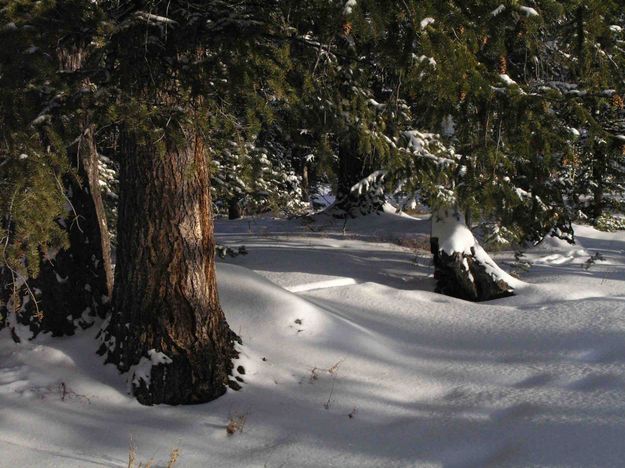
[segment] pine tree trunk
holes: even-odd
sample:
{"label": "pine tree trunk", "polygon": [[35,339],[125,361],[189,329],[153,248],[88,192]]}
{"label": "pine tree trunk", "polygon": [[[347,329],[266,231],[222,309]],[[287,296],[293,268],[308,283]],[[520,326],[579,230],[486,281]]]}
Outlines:
{"label": "pine tree trunk", "polygon": [[578,78],[583,78],[585,74],[585,43],[586,39],[585,28],[584,21],[585,23],[585,7],[583,3],[577,7],[575,14],[575,18],[577,39]]}
{"label": "pine tree trunk", "polygon": [[309,168],[307,163],[303,161],[302,174],[302,199],[305,203],[310,201],[310,191],[309,172]]}
{"label": "pine tree trunk", "polygon": [[[30,327],[32,333],[49,332],[54,336],[71,335],[79,325],[83,328],[93,325],[95,316],[103,318],[108,312],[113,285],[113,277],[109,234],[99,182],[98,156],[93,126],[89,122],[88,113],[84,113],[77,125],[81,132],[79,139],[68,150],[69,161],[79,180],[68,176],[62,181],[68,202],[69,210],[67,217],[57,222],[67,230],[69,247],[56,253],[42,252],[41,257],[40,272],[37,278],[30,278],[16,291],[12,288],[13,278],[9,271],[0,271],[0,303],[6,304],[9,296],[18,297],[17,321]],[[68,44],[60,44],[57,53],[59,69],[70,74],[79,71],[85,61],[84,46],[80,40],[69,36],[65,38]],[[58,121],[58,127],[65,130],[66,122]],[[89,87],[89,81],[85,80],[80,83],[83,88]],[[14,339],[19,339],[14,330]]]}
{"label": "pine tree trunk", "polygon": [[[49,332],[54,336],[71,335],[79,325],[83,328],[92,325],[96,316],[104,317],[108,310],[112,287],[112,273],[109,235],[99,185],[97,152],[92,127],[86,127],[79,141],[68,155],[80,179],[80,183],[69,176],[64,182],[70,210],[66,218],[58,221],[67,231],[69,247],[54,254],[50,252],[42,253],[39,277],[27,279],[27,285],[22,285],[16,293],[20,299],[16,318],[19,323],[29,326],[32,333]],[[6,304],[13,291],[10,272],[4,271],[0,274],[3,286],[1,300]]]}
{"label": "pine tree trunk", "polygon": [[604,162],[605,158],[601,152],[597,151],[594,156],[592,170],[592,179],[594,183],[593,190],[592,211],[595,222],[600,218],[604,210],[604,197],[605,189],[604,178],[607,174],[607,168]]}
{"label": "pine tree trunk", "polygon": [[229,203],[228,212],[228,216],[229,220],[233,220],[240,219],[242,215],[241,211],[241,207],[239,203],[239,199],[235,198],[232,198]]}
{"label": "pine tree trunk", "polygon": [[353,218],[370,214],[381,211],[384,204],[384,197],[376,194],[376,187],[373,187],[360,193],[351,190],[356,184],[373,172],[369,166],[362,157],[358,155],[353,145],[340,144],[339,149],[339,166],[336,201],[330,209],[335,217],[344,218]]}
{"label": "pine tree trunk", "polygon": [[[120,192],[118,242],[112,317],[102,334],[103,346],[100,351],[123,372],[129,372],[133,392],[141,404],[184,404],[205,402],[217,398],[225,392],[235,355],[234,341],[239,339],[229,328],[219,303],[215,272],[215,249],[207,158],[202,140],[196,135],[186,137],[186,142],[168,143],[164,154],[160,154],[154,144],[141,142],[133,133],[122,132],[120,144],[123,157],[120,174]],[[140,370],[147,366],[149,378]]]}

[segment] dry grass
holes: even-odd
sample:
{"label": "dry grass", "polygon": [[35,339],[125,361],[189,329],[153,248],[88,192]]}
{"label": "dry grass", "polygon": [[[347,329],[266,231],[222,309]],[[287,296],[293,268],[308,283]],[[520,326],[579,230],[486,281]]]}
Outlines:
{"label": "dry grass", "polygon": [[246,414],[240,415],[236,414],[231,416],[230,417],[228,423],[226,426],[226,431],[229,436],[233,435],[237,433],[242,433],[244,428],[247,416]]}
{"label": "dry grass", "polygon": [[178,448],[174,448],[170,453],[170,457],[167,466],[167,468],[173,468],[181,454],[181,449]]}
{"label": "dry grass", "polygon": [[[137,462],[137,455],[136,446],[131,436],[129,445],[128,464],[128,468],[150,468],[154,467],[154,461],[155,460],[151,459],[146,462]],[[166,465],[165,464],[166,468],[174,468],[181,454],[181,449],[176,447],[177,448],[172,449],[169,456],[169,459]]]}

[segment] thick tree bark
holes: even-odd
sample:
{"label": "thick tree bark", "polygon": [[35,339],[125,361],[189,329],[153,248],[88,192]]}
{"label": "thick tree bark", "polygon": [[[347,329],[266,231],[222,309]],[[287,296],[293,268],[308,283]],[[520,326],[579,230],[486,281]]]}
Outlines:
{"label": "thick tree bark", "polygon": [[[98,168],[98,159],[92,127],[87,127],[73,150],[68,155],[80,179],[66,178],[65,183],[69,211],[67,217],[58,223],[67,229],[69,247],[56,253],[46,252],[41,254],[40,275],[36,278],[30,278],[18,289],[19,307],[13,312],[17,314],[17,322],[30,327],[32,333],[49,332],[54,336],[71,335],[79,325],[84,328],[92,325],[96,316],[104,317],[107,311],[112,289],[112,272],[110,256],[110,244],[104,209],[99,187]],[[7,304],[14,294],[12,273],[5,270],[1,273],[2,279],[2,303]]]}
{"label": "thick tree bark", "polygon": [[366,162],[363,157],[358,155],[355,148],[351,145],[341,144],[339,147],[339,166],[336,201],[329,209],[335,217],[344,218],[353,218],[370,214],[381,211],[384,204],[384,196],[376,193],[377,187],[373,186],[366,190],[360,193],[351,190],[355,185],[370,174],[374,170]]}
{"label": "thick tree bark", "polygon": [[145,143],[132,133],[122,131],[121,140],[120,202],[119,206],[117,259],[111,320],[102,333],[103,342],[102,353],[123,372],[129,372],[133,393],[142,404],[184,404],[205,402],[218,397],[226,391],[232,367],[232,360],[237,354],[233,343],[239,339],[229,328],[219,303],[215,273],[215,249],[207,158],[202,140],[194,134],[186,138],[186,142],[168,142],[165,154],[160,154],[152,142]]}
{"label": "thick tree bark", "polygon": [[513,295],[513,289],[509,283],[513,279],[501,270],[479,245],[466,225],[462,216],[457,210],[449,209],[442,209],[434,212],[432,218],[431,252],[434,256],[435,278],[437,282],[436,292],[462,299],[473,301],[485,301]]}

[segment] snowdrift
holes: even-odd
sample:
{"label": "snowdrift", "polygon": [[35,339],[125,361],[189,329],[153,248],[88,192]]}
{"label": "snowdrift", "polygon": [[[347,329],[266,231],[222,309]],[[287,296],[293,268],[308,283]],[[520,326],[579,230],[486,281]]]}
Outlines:
{"label": "snowdrift", "polygon": [[[181,448],[179,467],[218,466],[472,466],[583,465],[619,466],[625,456],[625,333],[623,283],[625,235],[605,237],[583,229],[579,238],[589,253],[601,246],[608,260],[585,271],[577,264],[536,264],[525,279],[528,283],[517,296],[482,304],[469,303],[428,292],[432,280],[411,261],[400,261],[415,254],[411,249],[350,239],[291,237],[287,239],[240,234],[228,238],[247,245],[251,254],[218,265],[219,293],[231,327],[243,338],[241,357],[234,365],[243,388],[208,404],[191,407],[143,407],[128,396],[125,380],[96,356],[95,328],[71,338],[45,338],[15,346],[5,330],[0,336],[0,466],[127,466],[131,437],[139,460],[164,464],[172,447]],[[229,436],[225,428],[231,419],[243,420],[242,431]],[[332,274],[310,273],[316,265]],[[403,288],[397,276],[410,278]],[[537,251],[528,257],[539,258],[546,252]]]}

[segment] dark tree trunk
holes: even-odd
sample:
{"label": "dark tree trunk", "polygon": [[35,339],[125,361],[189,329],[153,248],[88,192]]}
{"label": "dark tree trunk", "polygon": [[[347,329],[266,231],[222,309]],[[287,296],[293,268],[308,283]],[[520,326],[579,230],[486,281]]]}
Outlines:
{"label": "dark tree trunk", "polygon": [[309,172],[309,168],[307,163],[303,161],[302,174],[302,200],[306,202],[310,202],[310,191]]}
{"label": "dark tree trunk", "polygon": [[[123,372],[130,372],[133,392],[141,404],[185,404],[207,402],[225,393],[236,354],[234,343],[238,338],[229,328],[219,303],[215,273],[215,250],[207,158],[202,140],[196,136],[188,137],[186,143],[168,143],[165,154],[160,154],[154,144],[141,142],[134,133],[122,132],[120,140],[123,157],[121,162],[118,243],[112,317],[102,335],[103,340],[102,353]],[[135,365],[139,363],[145,371],[146,363],[150,378],[146,378]]]}
{"label": "dark tree trunk", "polygon": [[605,186],[604,179],[608,173],[603,154],[598,151],[594,155],[592,170],[592,179],[594,183],[593,192],[592,211],[595,222],[600,218],[603,213],[605,206],[604,198],[605,190]]}
{"label": "dark tree trunk", "polygon": [[[42,251],[38,278],[29,278],[18,289],[14,289],[14,278],[10,271],[0,270],[0,304],[7,304],[7,299],[12,297],[12,303],[17,305],[16,318],[19,323],[29,326],[34,335],[40,332],[49,332],[56,336],[73,334],[78,325],[84,328],[92,325],[96,316],[104,317],[108,311],[113,285],[113,278],[109,235],[99,183],[98,157],[93,127],[86,114],[79,121],[80,137],[68,150],[69,163],[79,179],[68,176],[62,181],[68,202],[68,216],[58,222],[67,232],[69,247],[56,253]],[[79,70],[85,59],[83,47],[79,45],[59,46],[57,57],[60,69],[70,74]],[[65,122],[59,121],[57,126],[65,132]],[[81,88],[89,85],[89,81],[81,81]],[[8,309],[4,307],[0,314],[9,313]],[[14,339],[20,339],[13,330]],[[69,43],[73,38],[67,36]]]}
{"label": "dark tree trunk", "polygon": [[232,198],[229,203],[228,212],[228,217],[230,220],[234,220],[239,219],[242,217],[242,212],[241,207],[239,201],[240,200],[236,198]]}
{"label": "dark tree trunk", "polygon": [[438,238],[431,238],[431,247],[434,257],[435,277],[437,284],[435,292],[458,298],[475,302],[486,301],[513,295],[512,289],[504,280],[493,278],[488,272],[484,265],[477,260],[473,249],[470,254],[456,252],[450,255],[443,251],[439,250]]}
{"label": "dark tree trunk", "polygon": [[339,147],[339,166],[336,201],[331,208],[335,217],[346,218],[353,218],[381,211],[384,204],[384,196],[376,193],[379,186],[375,183],[371,185],[368,189],[364,189],[360,192],[351,190],[355,185],[369,175],[373,170],[363,157],[358,155],[356,149],[351,145],[341,144]]}
{"label": "dark tree trunk", "polygon": [[465,211],[465,220],[466,226],[470,229],[472,229],[472,213],[471,209],[467,208]]}
{"label": "dark tree trunk", "polygon": [[59,224],[66,228],[70,247],[52,255],[51,251],[41,255],[40,275],[36,278],[29,278],[17,291],[13,291],[12,276],[8,270],[0,273],[2,284],[2,303],[6,304],[9,297],[17,293],[20,305],[16,311],[18,323],[29,326],[34,335],[43,332],[50,332],[53,336],[72,335],[78,326],[85,328],[92,325],[96,316],[104,317],[107,311],[113,285],[109,237],[98,179],[98,159],[92,127],[86,127],[79,141],[68,155],[81,181],[66,177],[65,186],[70,211],[65,219],[59,220]]}
{"label": "dark tree trunk", "polygon": [[576,30],[577,38],[578,72],[578,78],[583,78],[585,74],[585,66],[586,62],[585,57],[585,43],[586,39],[585,28],[585,7],[582,2],[577,8],[575,14]]}

